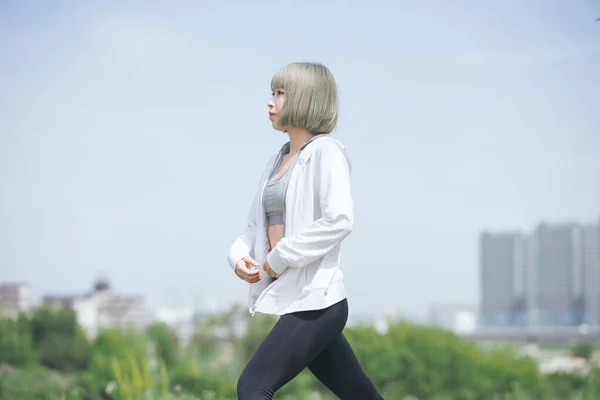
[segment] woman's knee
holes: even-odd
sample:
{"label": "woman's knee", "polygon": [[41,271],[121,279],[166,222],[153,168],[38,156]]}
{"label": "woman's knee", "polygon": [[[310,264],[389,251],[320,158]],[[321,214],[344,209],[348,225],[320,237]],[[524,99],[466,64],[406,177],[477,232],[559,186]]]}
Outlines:
{"label": "woman's knee", "polygon": [[240,376],[237,383],[237,390],[238,400],[269,400],[273,398],[274,394],[273,388],[266,384],[265,379],[254,375],[245,369]]}
{"label": "woman's knee", "polygon": [[250,392],[252,382],[251,381],[248,377],[244,370],[238,379],[237,384],[237,391],[238,399],[240,400],[244,399],[249,399]]}

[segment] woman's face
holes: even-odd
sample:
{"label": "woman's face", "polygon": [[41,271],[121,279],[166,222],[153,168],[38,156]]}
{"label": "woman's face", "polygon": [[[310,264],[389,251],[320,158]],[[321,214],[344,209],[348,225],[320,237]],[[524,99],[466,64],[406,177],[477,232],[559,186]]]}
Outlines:
{"label": "woman's face", "polygon": [[268,103],[269,113],[269,117],[272,123],[274,129],[281,131],[285,130],[284,127],[279,124],[278,119],[278,114],[282,109],[285,103],[285,93],[280,89],[276,89],[272,94],[272,98]]}

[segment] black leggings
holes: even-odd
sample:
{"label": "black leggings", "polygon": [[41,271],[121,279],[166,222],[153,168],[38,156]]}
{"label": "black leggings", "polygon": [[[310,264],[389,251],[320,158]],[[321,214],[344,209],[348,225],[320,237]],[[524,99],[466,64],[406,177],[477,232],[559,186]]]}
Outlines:
{"label": "black leggings", "polygon": [[293,313],[282,316],[248,363],[237,382],[238,400],[259,400],[272,399],[277,390],[293,379],[306,367],[326,386],[337,396],[343,400],[383,400],[370,380],[363,371],[351,347],[342,333],[348,319],[348,304],[346,299],[326,309]]}

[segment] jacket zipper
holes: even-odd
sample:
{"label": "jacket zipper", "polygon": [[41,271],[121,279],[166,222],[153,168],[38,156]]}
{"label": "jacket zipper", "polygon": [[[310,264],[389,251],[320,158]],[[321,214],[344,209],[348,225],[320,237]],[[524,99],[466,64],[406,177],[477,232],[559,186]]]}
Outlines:
{"label": "jacket zipper", "polygon": [[[281,160],[284,155],[280,153],[274,164],[268,177],[263,185],[261,192],[261,205],[264,194],[264,190],[266,186],[278,164]],[[292,169],[288,172],[292,175],[296,167],[299,162],[300,152],[311,142],[318,138],[323,136],[318,135],[314,137],[311,141],[304,144],[300,149],[294,161],[290,167]],[[255,302],[251,310],[251,316],[254,316],[259,303],[263,298],[266,294],[272,284],[272,282],[268,287],[264,289]],[[290,185],[292,176],[290,176],[290,180],[286,186],[284,197],[283,208],[284,222],[286,217],[286,209],[287,197],[288,189]],[[267,242],[270,247],[268,236],[268,228],[265,223],[265,233],[267,237]],[[284,226],[284,238],[288,227],[287,222]],[[264,216],[263,220],[266,221],[266,212],[262,206]]]}
{"label": "jacket zipper", "polygon": [[[264,195],[264,191],[276,168],[282,157],[281,152],[276,159],[270,171],[263,184],[261,189],[260,200],[261,207],[263,214],[263,221],[266,221],[267,217],[264,205],[263,199]],[[262,299],[268,290],[272,283],[272,281],[261,293],[257,299],[254,303],[251,309],[251,316],[254,316],[259,303]],[[264,223],[264,231],[268,247],[270,248],[270,245],[268,235],[268,227],[266,223]],[[285,201],[284,203],[284,216],[285,214]],[[266,254],[265,259],[266,261]]]}

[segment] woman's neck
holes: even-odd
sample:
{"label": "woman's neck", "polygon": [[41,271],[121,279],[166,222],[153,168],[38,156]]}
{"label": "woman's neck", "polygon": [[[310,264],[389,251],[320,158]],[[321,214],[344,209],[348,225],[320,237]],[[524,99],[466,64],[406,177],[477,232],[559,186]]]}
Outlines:
{"label": "woman's neck", "polygon": [[303,144],[307,142],[313,135],[312,133],[305,129],[301,128],[292,128],[287,130],[290,140],[290,152],[292,155],[297,153],[299,151]]}

